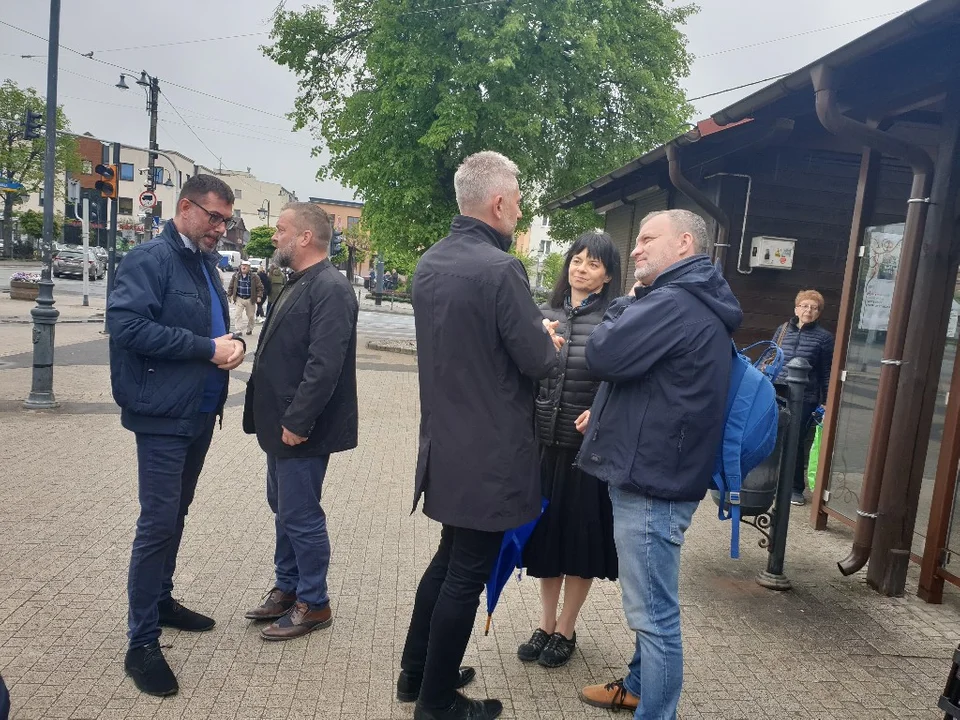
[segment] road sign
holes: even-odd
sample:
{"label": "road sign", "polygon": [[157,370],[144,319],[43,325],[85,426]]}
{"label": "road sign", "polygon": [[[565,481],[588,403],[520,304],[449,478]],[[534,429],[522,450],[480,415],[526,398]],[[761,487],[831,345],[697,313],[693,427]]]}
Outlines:
{"label": "road sign", "polygon": [[139,196],[139,203],[142,208],[153,208],[157,202],[156,194],[152,191],[148,190],[143,192]]}
{"label": "road sign", "polygon": [[18,192],[24,190],[24,185],[18,182],[6,179],[0,179],[0,191],[5,192]]}

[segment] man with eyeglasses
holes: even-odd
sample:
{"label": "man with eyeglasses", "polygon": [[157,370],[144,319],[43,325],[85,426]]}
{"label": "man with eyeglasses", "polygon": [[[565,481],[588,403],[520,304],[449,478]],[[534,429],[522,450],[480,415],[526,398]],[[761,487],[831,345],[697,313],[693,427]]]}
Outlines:
{"label": "man with eyeglasses", "polygon": [[111,384],[114,398],[121,409],[121,424],[136,435],[140,511],[128,574],[128,648],[124,668],[141,691],[158,697],[178,693],[178,683],[159,646],[160,626],[196,632],[213,629],[215,620],[186,608],[172,597],[174,572],[186,515],[210,444],[217,416],[221,418],[228,391],[228,372],[242,363],[246,348],[239,334],[229,334],[228,302],[217,269],[216,245],[223,233],[233,225],[234,193],[221,179],[208,175],[196,175],[183,185],[174,216],[156,238],[131,250],[118,270],[116,284],[108,300],[107,322],[110,333]]}

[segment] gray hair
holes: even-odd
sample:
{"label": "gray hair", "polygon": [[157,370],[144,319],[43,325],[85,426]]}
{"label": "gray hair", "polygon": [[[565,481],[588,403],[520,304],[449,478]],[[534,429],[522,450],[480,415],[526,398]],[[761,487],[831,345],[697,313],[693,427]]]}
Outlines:
{"label": "gray hair", "polygon": [[701,254],[712,255],[714,243],[708,232],[706,222],[701,215],[685,209],[671,209],[648,213],[641,222],[640,227],[656,216],[665,215],[670,219],[673,228],[678,235],[686,233],[690,234],[694,241],[694,249],[696,253]]}
{"label": "gray hair", "polygon": [[316,243],[321,250],[328,250],[332,235],[332,224],[329,216],[322,207],[314,203],[308,202],[290,202],[283,207],[283,211],[290,210],[293,214],[293,222],[300,231],[311,231]]}
{"label": "gray hair", "polygon": [[471,209],[481,208],[488,200],[497,195],[506,195],[515,189],[519,172],[518,166],[504,155],[491,151],[482,151],[469,156],[462,162],[455,173],[454,182],[457,203],[461,212]]}

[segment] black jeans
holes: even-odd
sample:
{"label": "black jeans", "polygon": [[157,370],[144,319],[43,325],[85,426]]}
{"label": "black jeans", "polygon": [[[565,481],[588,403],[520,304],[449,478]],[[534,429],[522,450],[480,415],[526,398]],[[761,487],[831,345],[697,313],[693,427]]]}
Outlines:
{"label": "black jeans", "polygon": [[794,492],[802,494],[807,487],[807,471],[809,455],[812,446],[815,424],[811,416],[820,403],[805,401],[802,408],[800,440],[799,444],[794,481]]}
{"label": "black jeans", "polygon": [[193,433],[188,436],[160,435],[137,433],[140,514],[137,524],[128,577],[129,623],[128,637],[131,648],[141,647],[160,637],[158,604],[171,598],[174,573],[185,521],[213,434],[216,413],[198,414]]}
{"label": "black jeans", "polygon": [[419,583],[412,616],[401,660],[401,669],[412,675],[423,675],[419,699],[420,705],[430,708],[446,708],[454,702],[459,670],[474,623],[481,593],[499,554],[504,532],[486,532],[443,525],[439,548]]}

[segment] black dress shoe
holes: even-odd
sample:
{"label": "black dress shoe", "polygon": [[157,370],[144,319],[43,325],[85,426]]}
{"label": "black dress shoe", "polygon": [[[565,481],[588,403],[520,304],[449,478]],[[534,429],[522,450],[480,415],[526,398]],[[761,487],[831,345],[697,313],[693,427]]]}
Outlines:
{"label": "black dress shoe", "polygon": [[477,700],[472,700],[457,692],[455,701],[450,707],[442,709],[424,708],[418,702],[415,708],[413,716],[414,720],[493,720],[501,714],[503,709],[502,703],[498,700],[493,699]]}
{"label": "black dress shoe", "polygon": [[162,653],[159,642],[155,641],[147,645],[129,649],[126,654],[124,665],[126,673],[132,678],[136,686],[141,692],[160,697],[173,695],[177,693],[179,689],[178,682]]}
{"label": "black dress shoe", "polygon": [[172,598],[159,604],[159,625],[189,632],[201,632],[211,630],[215,625],[215,620],[186,608],[176,600]]}
{"label": "black dress shoe", "polygon": [[[422,682],[422,675],[414,675],[405,671],[401,670],[397,683],[397,689],[396,696],[398,701],[403,702],[415,702],[418,698]],[[455,687],[459,690],[469,684],[476,677],[476,672],[474,668],[466,666],[460,668],[458,680]]]}

